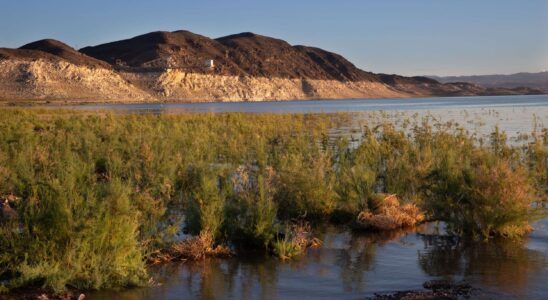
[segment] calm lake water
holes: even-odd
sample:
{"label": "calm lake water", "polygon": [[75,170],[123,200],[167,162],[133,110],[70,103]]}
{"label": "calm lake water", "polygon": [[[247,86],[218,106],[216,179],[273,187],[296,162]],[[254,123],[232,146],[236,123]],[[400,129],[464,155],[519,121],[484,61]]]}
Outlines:
{"label": "calm lake water", "polygon": [[81,110],[104,111],[125,114],[143,114],[150,113],[154,114],[199,113],[222,113],[229,112],[252,113],[352,113],[357,116],[352,124],[348,124],[346,131],[354,130],[365,123],[369,123],[388,118],[398,122],[411,117],[419,119],[426,116],[443,121],[453,121],[478,134],[487,135],[496,126],[505,131],[511,139],[516,139],[520,134],[529,133],[533,130],[535,124],[541,128],[548,126],[548,95],[532,95],[525,96],[456,97],[443,97],[400,99],[371,99],[296,101],[246,102],[183,103],[113,104],[96,104],[47,106],[44,108],[59,108]]}
{"label": "calm lake water", "polygon": [[[534,224],[535,230],[524,242],[469,242],[445,235],[432,224],[423,226],[416,232],[394,232],[386,234],[358,234],[330,227],[319,229],[317,235],[325,242],[321,248],[308,250],[305,255],[293,261],[283,262],[272,257],[252,256],[208,260],[196,263],[173,263],[154,268],[152,272],[159,286],[118,291],[106,291],[88,294],[87,299],[325,299],[363,299],[378,293],[406,290],[421,290],[423,281],[435,279],[465,280],[477,289],[472,298],[485,299],[548,299],[548,218]],[[241,112],[250,113],[316,113],[349,112],[363,114],[346,128],[351,134],[363,122],[369,122],[377,116],[387,116],[398,122],[409,115],[418,118],[426,116],[440,120],[457,122],[469,130],[486,135],[497,125],[512,138],[531,131],[536,125],[543,129],[548,123],[548,95],[538,96],[470,97],[406,99],[309,101],[178,104],[127,104],[62,106],[62,108],[110,111],[125,113]]]}
{"label": "calm lake water", "polygon": [[404,290],[421,290],[423,281],[435,279],[464,280],[477,289],[473,294],[473,299],[546,299],[548,292],[548,220],[535,224],[536,229],[525,242],[468,242],[437,233],[431,226],[424,226],[416,232],[394,232],[383,234],[354,234],[341,229],[327,228],[317,234],[325,242],[321,248],[311,249],[302,257],[289,262],[283,262],[273,257],[255,256],[224,259],[213,259],[195,263],[174,263],[155,268],[153,272],[156,280],[161,284],[157,287],[133,289],[120,292],[108,291],[87,295],[91,299],[305,299],[364,299],[375,294]]}
{"label": "calm lake water", "polygon": [[478,97],[441,97],[398,99],[357,99],[294,101],[243,102],[180,103],[156,103],[134,104],[95,104],[73,105],[60,105],[64,108],[102,110],[109,110],[143,112],[164,112],[168,113],[187,112],[238,112],[261,113],[319,113],[377,111],[381,110],[390,111],[428,110],[447,109],[463,109],[516,108],[533,107],[548,108],[548,95],[532,95],[530,96],[500,96]]}

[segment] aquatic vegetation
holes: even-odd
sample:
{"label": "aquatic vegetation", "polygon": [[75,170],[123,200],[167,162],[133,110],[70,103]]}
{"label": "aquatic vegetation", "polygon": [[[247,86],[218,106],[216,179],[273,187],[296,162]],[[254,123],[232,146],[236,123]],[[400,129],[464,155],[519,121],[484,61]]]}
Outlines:
{"label": "aquatic vegetation", "polygon": [[9,283],[13,286],[37,284],[54,291],[64,290],[66,285],[84,289],[137,285],[147,280],[142,250],[137,239],[139,213],[130,202],[127,190],[118,180],[92,189],[78,190],[74,183],[65,182],[61,183],[53,182],[35,183],[27,187],[28,199],[17,204],[20,225],[18,230],[4,226],[0,231],[1,236],[0,247],[2,251],[0,258],[1,269],[16,277]]}
{"label": "aquatic vegetation", "polygon": [[319,247],[322,242],[318,239],[313,237],[310,225],[306,223],[299,223],[293,224],[286,225],[285,231],[283,232],[282,236],[274,240],[272,244],[273,252],[276,256],[283,260],[291,259],[302,254],[308,247]]}
{"label": "aquatic vegetation", "polygon": [[404,227],[412,227],[424,220],[425,216],[415,204],[409,203],[401,205],[396,195],[374,194],[369,201],[369,209],[361,212],[359,214],[356,221],[358,228],[364,229],[385,230],[392,230]]}
{"label": "aquatic vegetation", "polygon": [[450,230],[459,234],[479,235],[485,238],[495,235],[509,237],[520,237],[532,230],[528,223],[530,207],[533,198],[526,171],[520,167],[513,169],[507,161],[497,159],[494,155],[484,151],[479,151],[472,157],[459,157],[454,154],[450,153],[431,172],[429,178],[432,183],[428,188],[431,193],[425,204],[430,210],[434,217],[447,222]]}
{"label": "aquatic vegetation", "polygon": [[[2,200],[0,226],[0,290],[30,285],[57,291],[70,287],[93,289],[147,284],[147,264],[169,260],[200,259],[206,256],[227,254],[230,249],[255,249],[288,258],[296,256],[315,243],[309,227],[300,230],[287,224],[333,220],[343,223],[361,222],[394,228],[421,223],[423,210],[427,219],[444,220],[455,233],[463,235],[517,237],[528,233],[530,218],[545,215],[542,204],[547,194],[547,130],[532,132],[532,143],[516,146],[509,145],[504,133],[496,130],[487,144],[454,123],[440,123],[427,117],[401,120],[402,128],[387,120],[384,114],[374,116],[350,131],[360,137],[332,134],[339,128],[348,127],[353,116],[346,114],[221,114],[119,115],[68,111],[3,109],[0,122],[0,195]],[[375,197],[380,193],[397,195],[397,202],[381,201]],[[181,242],[177,236],[183,231],[191,236]],[[390,218],[381,223],[375,214]]]}
{"label": "aquatic vegetation", "polygon": [[277,205],[273,199],[274,189],[274,181],[275,173],[271,167],[265,167],[263,171],[259,166],[246,165],[248,166],[239,166],[231,178],[233,190],[225,211],[225,221],[224,227],[228,239],[238,247],[243,248],[259,248],[268,249],[270,243],[274,238],[278,231],[277,210]]}
{"label": "aquatic vegetation", "polygon": [[318,218],[328,215],[335,209],[337,196],[334,188],[335,178],[331,164],[331,157],[317,148],[307,147],[297,153],[297,154],[283,155],[279,158],[280,161],[277,180],[277,191],[275,198],[279,206],[279,214],[284,218],[297,218],[299,217]]}
{"label": "aquatic vegetation", "polygon": [[167,249],[160,249],[148,256],[148,263],[153,264],[157,264],[174,261],[197,260],[201,260],[207,257],[230,257],[233,253],[229,248],[223,245],[214,245],[213,237],[205,232],[197,236],[188,238],[181,241],[173,242]]}

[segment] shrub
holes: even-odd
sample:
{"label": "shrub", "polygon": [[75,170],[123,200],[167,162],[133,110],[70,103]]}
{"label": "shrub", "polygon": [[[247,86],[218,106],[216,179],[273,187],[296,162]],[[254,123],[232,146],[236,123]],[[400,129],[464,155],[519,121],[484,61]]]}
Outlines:
{"label": "shrub", "polygon": [[273,199],[274,189],[273,182],[275,174],[271,167],[267,167],[263,171],[257,166],[247,165],[249,166],[239,166],[232,176],[232,182],[233,194],[227,206],[226,215],[225,230],[230,241],[243,248],[259,248],[268,249],[270,244],[278,230],[276,215],[277,215],[277,206]]}
{"label": "shrub", "polygon": [[225,208],[226,194],[223,177],[213,170],[214,167],[197,167],[191,166],[182,179],[179,188],[181,192],[182,202],[184,206],[184,213],[186,225],[189,232],[194,235],[201,235],[210,239],[213,243],[220,237]]}
{"label": "shrub", "polygon": [[140,285],[146,282],[146,272],[141,250],[137,238],[139,213],[131,205],[127,190],[118,180],[92,189],[66,191],[57,183],[47,183],[30,186],[30,195],[18,208],[20,219],[22,226],[20,231],[2,232],[0,262],[4,270],[12,273],[8,286],[11,288],[29,284],[35,284],[54,291],[62,291],[68,285],[82,289],[95,289],[120,286]]}
{"label": "shrub", "polygon": [[337,196],[334,189],[335,179],[330,154],[323,152],[316,148],[307,150],[315,152],[309,153],[304,152],[290,153],[280,159],[280,163],[276,178],[277,190],[275,198],[279,206],[279,215],[282,219],[297,218],[310,218],[315,219],[327,216],[335,209]]}
{"label": "shrub", "polygon": [[476,152],[471,158],[458,158],[453,154],[448,156],[437,166],[431,171],[428,191],[429,195],[425,204],[427,208],[435,218],[446,221],[451,231],[461,234],[480,236],[487,238],[491,236],[520,237],[531,231],[528,221],[530,205],[533,198],[531,192],[532,190],[527,178],[527,173],[520,167],[512,169],[507,161],[498,159],[484,150]]}

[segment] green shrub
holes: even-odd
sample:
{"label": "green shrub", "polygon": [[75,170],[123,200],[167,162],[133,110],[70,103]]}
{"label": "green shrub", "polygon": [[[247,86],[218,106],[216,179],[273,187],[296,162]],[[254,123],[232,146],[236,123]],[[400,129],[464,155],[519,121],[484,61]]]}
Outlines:
{"label": "green shrub", "polygon": [[269,169],[263,172],[250,166],[245,167],[241,166],[233,175],[233,187],[234,193],[230,200],[226,214],[226,218],[225,229],[227,233],[228,239],[240,247],[247,248],[259,248],[268,249],[270,244],[278,230],[276,215],[277,213],[277,206],[273,199],[273,171]]}
{"label": "green shrub", "polygon": [[225,210],[226,193],[223,187],[223,177],[214,171],[212,167],[190,167],[181,181],[179,188],[183,199],[185,222],[190,233],[194,235],[200,235],[210,236],[214,241],[219,239]]}
{"label": "green shrub", "polygon": [[449,154],[431,172],[427,199],[425,205],[434,218],[446,221],[451,231],[461,234],[480,236],[487,238],[491,236],[520,237],[531,231],[528,221],[530,206],[533,199],[526,172],[522,168],[512,169],[508,163],[483,150],[474,153],[472,157],[460,157],[454,154]]}
{"label": "green shrub", "polygon": [[302,150],[293,151],[289,151],[280,157],[280,162],[278,166],[276,183],[277,185],[277,191],[275,198],[279,206],[279,216],[284,219],[295,218],[318,218],[326,216],[333,212],[336,206],[335,179],[335,174],[332,167],[332,159],[331,154],[321,150],[318,145],[309,145],[301,143]]}
{"label": "green shrub", "polygon": [[70,191],[63,189],[67,186],[56,183],[45,183],[30,187],[31,191],[28,200],[22,201],[18,209],[22,226],[18,231],[2,232],[0,262],[12,275],[8,287],[16,287],[29,284],[35,284],[54,291],[62,291],[68,285],[82,289],[94,289],[110,287],[138,285],[146,282],[146,271],[139,242],[137,238],[139,212],[132,207],[127,190],[119,181],[80,191]]}

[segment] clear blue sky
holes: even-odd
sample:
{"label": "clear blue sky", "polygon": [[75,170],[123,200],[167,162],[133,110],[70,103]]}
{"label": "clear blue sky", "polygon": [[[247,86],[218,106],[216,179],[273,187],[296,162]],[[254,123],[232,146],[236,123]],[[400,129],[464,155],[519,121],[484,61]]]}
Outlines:
{"label": "clear blue sky", "polygon": [[203,0],[169,0],[161,1],[99,0],[89,1],[67,0],[0,0],[0,47],[18,47],[28,42],[44,38],[56,38],[77,48],[130,37],[151,31],[184,29],[212,37],[247,31],[280,38],[292,43],[315,46],[342,54],[361,68],[375,72],[396,73],[408,75],[427,74],[452,75],[548,71],[548,0],[380,0],[376,1],[356,0],[275,0],[270,1],[236,0],[217,1]]}

